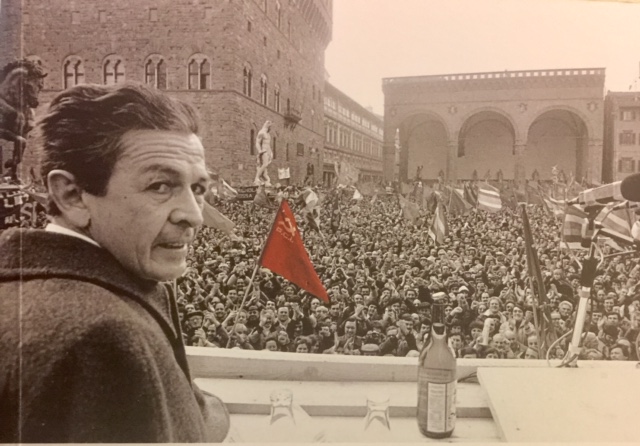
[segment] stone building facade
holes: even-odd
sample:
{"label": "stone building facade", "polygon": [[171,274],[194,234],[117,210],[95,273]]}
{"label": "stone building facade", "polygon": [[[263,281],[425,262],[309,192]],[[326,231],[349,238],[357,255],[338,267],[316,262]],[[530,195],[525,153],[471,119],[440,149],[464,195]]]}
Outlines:
{"label": "stone building facade", "polygon": [[621,180],[631,174],[640,172],[640,92],[609,92],[605,98],[605,127],[603,173],[603,180],[607,183]]}
{"label": "stone building facade", "polygon": [[325,131],[324,148],[323,183],[327,185],[331,184],[335,177],[336,167],[342,159],[360,170],[360,181],[382,181],[382,164],[383,122],[382,118],[361,105],[329,83],[325,81],[324,110],[324,127]]}
{"label": "stone building facade", "polygon": [[[600,182],[602,175],[603,141],[603,99],[605,68],[588,68],[476,73],[390,78],[382,79],[385,98],[384,135],[384,164],[385,179],[413,179],[421,165],[421,178],[434,179],[440,176],[450,180],[482,179],[488,176],[492,179],[550,179],[554,165],[569,178],[572,174],[578,181]],[[399,163],[395,163],[397,145],[399,148]]]}
{"label": "stone building facade", "polygon": [[[0,16],[0,65],[17,56],[40,60],[49,74],[45,81],[40,113],[53,96],[65,88],[80,83],[112,84],[128,81],[144,82],[194,104],[202,116],[202,137],[210,170],[221,174],[233,184],[246,186],[254,180],[256,162],[254,144],[255,136],[267,119],[273,122],[272,130],[275,159],[270,169],[272,178],[277,178],[277,167],[290,167],[292,183],[303,181],[309,161],[321,171],[324,136],[323,120],[324,52],[332,36],[332,0],[149,0],[96,2],[91,0],[3,0]],[[34,161],[31,152],[24,164],[28,165]]]}

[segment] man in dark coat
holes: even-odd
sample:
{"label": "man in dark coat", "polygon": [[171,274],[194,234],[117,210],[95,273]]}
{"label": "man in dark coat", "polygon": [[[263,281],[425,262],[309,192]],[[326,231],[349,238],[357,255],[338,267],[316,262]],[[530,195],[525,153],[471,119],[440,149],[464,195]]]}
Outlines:
{"label": "man in dark coat", "polygon": [[229,429],[229,415],[220,399],[202,393],[191,381],[175,299],[161,283],[179,277],[185,270],[188,247],[202,222],[201,207],[208,180],[194,109],[146,87],[130,85],[117,88],[85,85],[66,90],[55,98],[40,125],[43,159],[41,174],[48,182],[50,223],[45,230],[8,230],[0,238],[0,443],[45,442],[222,442]]}

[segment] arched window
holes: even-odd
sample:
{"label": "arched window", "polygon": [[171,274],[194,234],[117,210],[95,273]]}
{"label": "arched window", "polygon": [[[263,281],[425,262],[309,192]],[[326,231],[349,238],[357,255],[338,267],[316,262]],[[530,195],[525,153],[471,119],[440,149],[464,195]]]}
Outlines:
{"label": "arched window", "polygon": [[276,159],[277,157],[277,138],[278,137],[274,136],[272,138],[272,145],[273,159]]}
{"label": "arched window", "polygon": [[188,90],[204,90],[209,88],[211,73],[210,63],[207,57],[201,54],[195,54],[189,59],[188,68]]}
{"label": "arched window", "polygon": [[245,66],[243,70],[243,93],[251,98],[252,94],[252,71],[250,67],[249,66]]}
{"label": "arched window", "polygon": [[250,153],[251,155],[255,155],[255,131],[256,130],[252,129],[250,131],[250,140],[249,144],[250,148]]}
{"label": "arched window", "polygon": [[163,90],[167,89],[167,71],[166,64],[162,56],[155,54],[148,57],[145,63],[145,83],[159,89]]}
{"label": "arched window", "polygon": [[105,85],[113,85],[121,83],[125,81],[126,74],[125,67],[123,59],[119,56],[115,55],[111,55],[106,57],[103,63],[103,80]]}
{"label": "arched window", "polygon": [[280,112],[280,86],[278,85],[276,85],[274,91],[274,108],[276,112]]}
{"label": "arched window", "polygon": [[84,68],[83,61],[77,56],[68,56],[63,63],[63,88],[65,89],[84,83]]}
{"label": "arched window", "polygon": [[276,1],[276,22],[278,29],[281,29],[282,21],[282,13],[281,6],[279,1]]}
{"label": "arched window", "polygon": [[260,95],[261,101],[263,105],[267,105],[268,96],[267,79],[266,75],[262,74],[264,75],[261,75],[260,84]]}

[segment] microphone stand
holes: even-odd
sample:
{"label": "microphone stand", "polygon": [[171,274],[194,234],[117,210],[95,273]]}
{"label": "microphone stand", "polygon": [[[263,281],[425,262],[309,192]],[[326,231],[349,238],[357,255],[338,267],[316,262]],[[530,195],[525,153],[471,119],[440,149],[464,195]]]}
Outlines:
{"label": "microphone stand", "polygon": [[[568,349],[568,355],[559,367],[577,367],[577,360],[580,353],[580,342],[585,323],[588,301],[590,298],[591,290],[596,274],[599,262],[596,256],[596,247],[598,235],[605,235],[617,241],[632,245],[636,249],[635,253],[640,252],[640,242],[628,237],[610,231],[605,228],[599,228],[594,231],[590,241],[589,256],[583,263],[580,282],[579,296],[579,300],[571,343]],[[589,219],[588,225],[590,230],[596,226],[593,219]],[[606,257],[628,255],[629,251],[609,255]]]}

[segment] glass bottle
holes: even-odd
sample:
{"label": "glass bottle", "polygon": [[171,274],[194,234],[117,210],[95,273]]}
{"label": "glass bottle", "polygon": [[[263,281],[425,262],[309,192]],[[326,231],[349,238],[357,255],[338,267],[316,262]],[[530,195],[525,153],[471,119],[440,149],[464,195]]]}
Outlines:
{"label": "glass bottle", "polygon": [[431,342],[423,348],[419,358],[418,383],[418,398],[417,419],[420,431],[424,435],[431,438],[445,438],[451,436],[455,427],[456,415],[456,358],[447,344],[445,326],[443,322],[444,318],[444,313],[441,308],[434,308]]}
{"label": "glass bottle", "polygon": [[391,427],[389,417],[389,398],[388,394],[379,394],[375,393],[367,396],[367,413],[364,419],[364,423],[363,430],[364,430],[363,439],[369,442],[383,442],[387,443],[391,441]]}
{"label": "glass bottle", "polygon": [[325,437],[324,431],[320,429],[311,417],[298,405],[293,402],[293,395],[290,389],[280,389],[272,392],[270,396],[271,404],[271,409],[270,414],[264,435],[259,442],[292,443],[306,443],[325,442]]}

